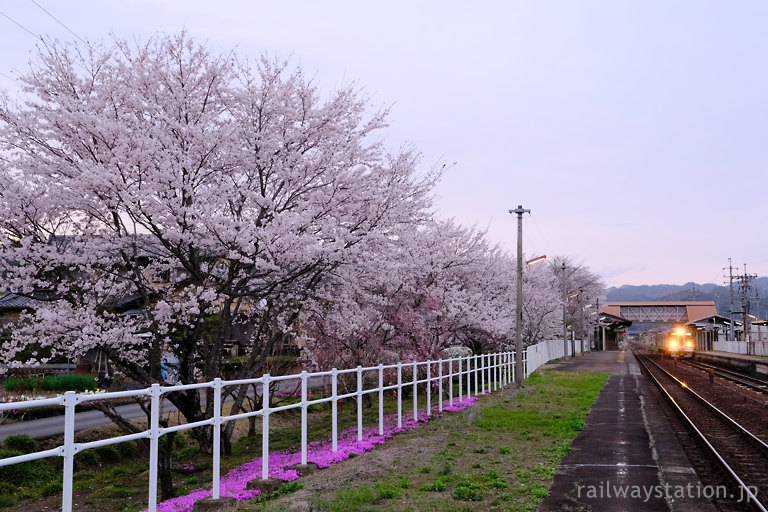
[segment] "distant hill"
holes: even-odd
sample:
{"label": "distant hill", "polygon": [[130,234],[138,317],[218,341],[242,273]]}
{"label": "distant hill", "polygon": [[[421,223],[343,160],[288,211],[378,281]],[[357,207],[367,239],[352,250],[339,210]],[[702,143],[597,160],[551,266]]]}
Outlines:
{"label": "distant hill", "polygon": [[[722,286],[711,283],[700,284],[689,282],[683,285],[662,284],[658,285],[624,285],[620,287],[612,287],[607,290],[606,297],[608,301],[614,301],[679,300],[683,301],[700,300],[711,300],[715,301],[718,313],[726,317],[730,310],[730,291],[728,286]],[[762,319],[766,319],[768,314],[768,277],[759,277],[752,282],[751,303],[751,313]],[[741,298],[738,284],[734,281],[734,310],[741,311]],[[756,291],[759,301],[754,297]]]}

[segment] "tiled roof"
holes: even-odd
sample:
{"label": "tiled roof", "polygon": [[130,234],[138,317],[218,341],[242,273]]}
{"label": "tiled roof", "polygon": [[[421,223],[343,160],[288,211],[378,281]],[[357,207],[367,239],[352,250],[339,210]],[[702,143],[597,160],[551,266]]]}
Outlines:
{"label": "tiled roof", "polygon": [[0,298],[0,310],[19,310],[33,307],[37,301],[34,299],[13,293],[4,293]]}

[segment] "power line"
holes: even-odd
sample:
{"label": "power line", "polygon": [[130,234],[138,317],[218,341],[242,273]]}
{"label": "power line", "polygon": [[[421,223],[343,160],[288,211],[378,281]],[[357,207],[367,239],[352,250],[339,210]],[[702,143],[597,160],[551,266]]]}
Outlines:
{"label": "power line", "polygon": [[43,39],[38,35],[36,34],[6,14],[0,10],[0,14],[24,30],[37,39]]}
{"label": "power line", "polygon": [[0,76],[2,76],[12,81],[18,85],[21,86],[22,84],[20,83],[12,77],[4,73],[0,72]]}
{"label": "power line", "polygon": [[87,46],[90,47],[89,43],[86,41],[73,31],[66,25],[39,4],[34,0],[29,0],[34,4],[65,29]]}

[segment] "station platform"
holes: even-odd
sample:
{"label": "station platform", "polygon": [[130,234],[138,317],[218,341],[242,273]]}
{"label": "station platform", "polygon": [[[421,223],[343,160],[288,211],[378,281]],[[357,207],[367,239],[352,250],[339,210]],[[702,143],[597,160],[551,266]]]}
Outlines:
{"label": "station platform", "polygon": [[764,356],[747,355],[720,351],[695,351],[693,357],[694,359],[705,363],[707,362],[735,370],[751,374],[757,377],[768,377],[768,357]]}
{"label": "station platform", "polygon": [[[586,371],[609,372],[610,375],[586,418],[586,426],[573,441],[570,452],[562,459],[549,490],[550,494],[538,507],[539,512],[572,511],[632,511],[709,512],[715,509],[708,499],[696,496],[695,490],[700,490],[702,486],[667,419],[657,402],[650,385],[642,375],[632,353],[628,351],[602,351],[588,353],[571,360],[546,365],[547,369],[563,371]],[[694,492],[674,492],[692,488]]]}

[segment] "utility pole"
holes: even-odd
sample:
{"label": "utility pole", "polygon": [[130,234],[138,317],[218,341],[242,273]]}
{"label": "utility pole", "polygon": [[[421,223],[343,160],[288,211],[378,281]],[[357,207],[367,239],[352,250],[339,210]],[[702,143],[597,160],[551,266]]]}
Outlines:
{"label": "utility pole", "polygon": [[736,277],[740,280],[740,287],[742,303],[742,312],[744,335],[744,341],[746,342],[747,350],[747,354],[751,354],[754,350],[751,350],[751,332],[750,309],[750,281],[757,278],[757,275],[747,273],[746,264],[744,264],[744,274]]}
{"label": "utility pole", "polygon": [[561,268],[562,272],[562,293],[563,315],[563,335],[564,357],[565,359],[569,359],[568,351],[567,328],[567,300],[566,277],[566,266],[563,261]]}
{"label": "utility pole", "polygon": [[584,335],[584,312],[582,302],[582,295],[584,290],[580,288],[578,297],[579,319],[579,329],[581,353],[583,355],[585,350]]}
{"label": "utility pole", "polygon": [[523,368],[523,353],[522,330],[523,311],[522,272],[522,218],[524,213],[529,213],[532,211],[524,209],[522,205],[518,205],[516,209],[508,211],[512,214],[517,214],[518,222],[517,247],[517,277],[516,304],[515,308],[516,314],[516,319],[515,323],[516,329],[515,354],[515,381],[519,386],[524,379]]}
{"label": "utility pole", "polygon": [[722,270],[729,269],[729,276],[723,276],[725,277],[729,277],[730,295],[730,309],[729,313],[730,321],[730,331],[731,339],[735,341],[735,330],[733,314],[734,303],[733,302],[733,269],[730,257],[728,260],[730,265]]}

